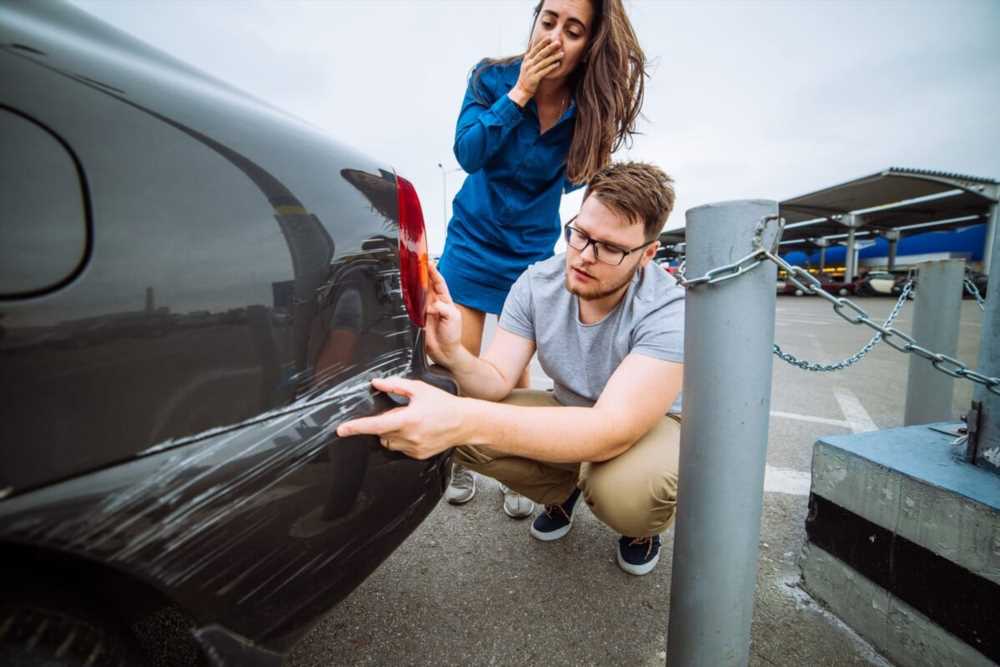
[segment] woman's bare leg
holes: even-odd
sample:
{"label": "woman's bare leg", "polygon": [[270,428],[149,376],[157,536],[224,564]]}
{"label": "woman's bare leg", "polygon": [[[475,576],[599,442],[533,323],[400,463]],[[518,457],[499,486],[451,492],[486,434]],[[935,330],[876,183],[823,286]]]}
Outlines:
{"label": "woman's bare leg", "polygon": [[464,306],[460,304],[455,304],[460,312],[462,320],[462,336],[461,341],[463,346],[476,357],[480,355],[485,319],[485,313],[481,311]]}
{"label": "woman's bare leg", "polygon": [[[480,353],[485,317],[483,312],[455,303],[461,315],[462,327],[461,341],[463,346],[476,356]],[[457,463],[453,465],[450,483],[445,493],[445,497],[449,503],[458,505],[468,502],[475,495],[476,489],[475,477],[473,473]]]}
{"label": "woman's bare leg", "polygon": [[[462,345],[475,356],[479,356],[482,350],[482,341],[485,324],[485,313],[456,303],[462,317]],[[530,368],[526,366],[514,388],[530,388]]]}
{"label": "woman's bare leg", "polygon": [[[501,489],[504,494],[504,502],[503,509],[508,516],[519,519],[528,517],[534,512],[535,506],[534,502],[530,499],[521,495],[502,484]],[[516,388],[530,389],[530,363],[523,371],[516,385]]]}
{"label": "woman's bare leg", "polygon": [[[485,313],[456,303],[462,318],[462,345],[477,357],[481,352],[483,335],[485,324]],[[453,504],[461,504],[471,499],[475,492],[475,480],[472,472],[456,464],[454,467],[451,484],[446,492],[446,498]],[[504,512],[514,518],[523,518],[531,515],[534,510],[534,502],[501,485],[504,496]],[[517,388],[528,388],[530,383],[530,374],[527,367],[517,383]]]}

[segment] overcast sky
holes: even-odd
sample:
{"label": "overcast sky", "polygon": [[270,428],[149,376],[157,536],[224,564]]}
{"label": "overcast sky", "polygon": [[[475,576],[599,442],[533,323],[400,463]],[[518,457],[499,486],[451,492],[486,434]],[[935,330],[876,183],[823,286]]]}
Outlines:
{"label": "overcast sky", "polygon": [[[810,2],[806,0],[740,2],[633,0],[625,3],[651,66],[641,131],[632,148],[618,155],[655,162],[677,178],[678,205],[667,227],[683,226],[685,209],[708,202],[753,197],[784,199],[897,165],[1000,178],[1000,3],[994,0]],[[204,70],[293,113],[393,167],[414,182],[422,200],[432,251],[440,251],[444,237],[442,182],[448,205],[463,180],[452,152],[454,127],[470,67],[483,57],[514,54],[524,49],[530,26],[532,0],[391,0],[287,2],[72,0],[90,13]],[[579,207],[580,192],[563,198],[564,220]]]}

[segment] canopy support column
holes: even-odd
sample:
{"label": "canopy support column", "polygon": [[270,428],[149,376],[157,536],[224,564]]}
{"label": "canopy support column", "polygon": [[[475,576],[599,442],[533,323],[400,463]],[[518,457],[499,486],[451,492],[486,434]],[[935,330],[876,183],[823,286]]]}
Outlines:
{"label": "canopy support column", "polygon": [[900,236],[900,231],[893,229],[885,231],[884,235],[888,242],[888,262],[887,269],[890,271],[894,270],[896,262],[897,247]]}

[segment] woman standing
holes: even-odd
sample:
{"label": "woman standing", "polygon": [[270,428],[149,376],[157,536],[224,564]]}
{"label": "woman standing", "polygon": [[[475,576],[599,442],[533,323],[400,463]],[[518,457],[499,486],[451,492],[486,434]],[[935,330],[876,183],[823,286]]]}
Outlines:
{"label": "woman standing", "polygon": [[[458,162],[469,175],[453,201],[453,211],[439,268],[462,315],[462,345],[479,355],[486,313],[499,314],[511,285],[530,264],[549,258],[561,230],[559,207],[561,194],[583,186],[595,173],[610,162],[612,152],[631,139],[643,99],[646,60],[620,0],[544,0],[535,7],[528,49],[522,56],[483,60],[473,70],[458,120],[454,150]],[[469,501],[476,491],[473,474],[457,467],[446,496],[455,505]],[[534,503],[504,488],[504,511],[515,518],[532,514]],[[527,373],[517,386],[528,387]]]}

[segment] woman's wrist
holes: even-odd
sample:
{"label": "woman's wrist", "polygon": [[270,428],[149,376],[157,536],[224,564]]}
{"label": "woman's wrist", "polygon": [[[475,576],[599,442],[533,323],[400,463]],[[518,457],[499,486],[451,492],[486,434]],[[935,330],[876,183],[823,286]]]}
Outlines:
{"label": "woman's wrist", "polygon": [[509,91],[507,95],[518,107],[523,108],[534,95],[528,93],[518,86],[516,86]]}

